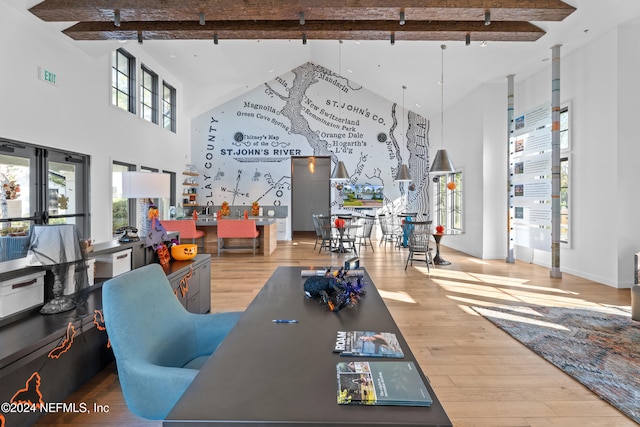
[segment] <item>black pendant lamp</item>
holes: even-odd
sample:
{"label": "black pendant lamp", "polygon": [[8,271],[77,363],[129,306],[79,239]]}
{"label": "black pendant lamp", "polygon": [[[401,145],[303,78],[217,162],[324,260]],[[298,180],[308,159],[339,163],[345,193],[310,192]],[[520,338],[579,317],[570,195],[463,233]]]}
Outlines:
{"label": "black pendant lamp", "polygon": [[[403,162],[400,167],[398,171],[394,180],[396,181],[407,182],[412,181],[407,164]],[[402,112],[403,120],[403,127],[402,138],[403,144],[405,139],[405,131],[404,127],[405,113],[404,105],[405,101],[405,92],[407,86],[403,85],[403,107],[402,105],[403,113]]]}
{"label": "black pendant lamp", "polygon": [[446,49],[446,45],[442,44],[441,47],[441,148],[437,151],[429,173],[436,174],[455,173],[455,168],[447,152],[443,147],[444,135],[444,50]]}

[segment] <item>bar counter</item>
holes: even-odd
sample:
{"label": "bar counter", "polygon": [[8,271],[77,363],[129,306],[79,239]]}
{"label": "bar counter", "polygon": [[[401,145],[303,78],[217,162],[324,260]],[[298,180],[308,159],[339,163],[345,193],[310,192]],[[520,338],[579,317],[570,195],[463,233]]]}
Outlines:
{"label": "bar counter", "polygon": [[[257,217],[249,216],[249,219],[256,221],[256,226],[260,234],[259,239],[259,244],[258,253],[267,256],[273,253],[277,246],[277,229],[276,220],[271,218]],[[205,232],[204,241],[204,253],[216,254],[218,246],[217,229],[217,220],[213,217],[201,217],[196,220],[196,228]],[[226,239],[230,246],[235,246],[239,243],[247,243],[242,241],[247,239]],[[243,218],[231,217],[227,217],[225,219],[236,220],[240,220]]]}

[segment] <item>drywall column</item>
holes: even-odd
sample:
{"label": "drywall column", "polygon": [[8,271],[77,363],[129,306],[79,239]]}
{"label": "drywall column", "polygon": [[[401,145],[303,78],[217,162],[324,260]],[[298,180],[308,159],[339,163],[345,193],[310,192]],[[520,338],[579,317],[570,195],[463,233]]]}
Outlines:
{"label": "drywall column", "polygon": [[560,270],[560,49],[561,45],[554,45],[552,48],[552,196],[552,236],[551,259],[551,266],[550,277],[555,278],[561,278],[562,274]]}
{"label": "drywall column", "polygon": [[506,263],[515,263],[514,250],[514,238],[512,235],[512,231],[513,210],[511,197],[512,181],[513,168],[511,163],[510,142],[514,129],[514,75],[512,74],[507,76],[508,82],[508,99],[507,122],[507,137],[506,141],[507,151],[507,211],[507,252]]}

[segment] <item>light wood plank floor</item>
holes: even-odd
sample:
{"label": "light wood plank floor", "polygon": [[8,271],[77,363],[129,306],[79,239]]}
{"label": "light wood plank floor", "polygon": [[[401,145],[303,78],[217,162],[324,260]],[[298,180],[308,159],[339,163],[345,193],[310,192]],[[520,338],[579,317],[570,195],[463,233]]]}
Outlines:
{"label": "light wood plank floor", "polygon": [[[507,264],[502,260],[480,260],[444,247],[442,256],[453,264],[433,269],[429,275],[424,263],[416,263],[404,270],[407,250],[381,246],[374,241],[375,253],[369,248],[361,250],[361,264],[366,267],[425,373],[455,426],[580,426],[630,426],[636,424],[581,385],[472,311],[469,306],[479,305],[531,303],[564,306],[630,306],[630,290],[618,290],[564,273],[562,279],[550,279],[549,269],[524,263]],[[313,250],[315,237],[310,234],[295,235],[292,242],[279,242],[277,252],[268,257],[228,252],[219,257],[212,255],[212,311],[242,310],[248,305],[276,267],[283,265],[297,265],[306,267],[339,266],[348,256],[320,254]],[[160,426],[161,422],[150,422],[132,415],[126,408],[119,387],[115,366],[111,365],[70,397],[69,401],[110,406],[109,414],[72,415],[68,414],[46,416],[36,425],[45,426],[95,425],[108,426]]]}

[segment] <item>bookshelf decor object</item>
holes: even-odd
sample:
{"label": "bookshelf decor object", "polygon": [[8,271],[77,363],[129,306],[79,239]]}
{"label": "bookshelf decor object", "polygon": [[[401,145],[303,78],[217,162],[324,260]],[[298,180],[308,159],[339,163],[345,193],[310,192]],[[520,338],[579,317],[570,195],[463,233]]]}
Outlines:
{"label": "bookshelf decor object", "polygon": [[183,173],[184,179],[182,184],[184,188],[182,194],[184,207],[198,207],[197,196],[197,189],[198,185],[197,178],[199,174],[195,168],[195,165],[187,164],[187,168]]}

